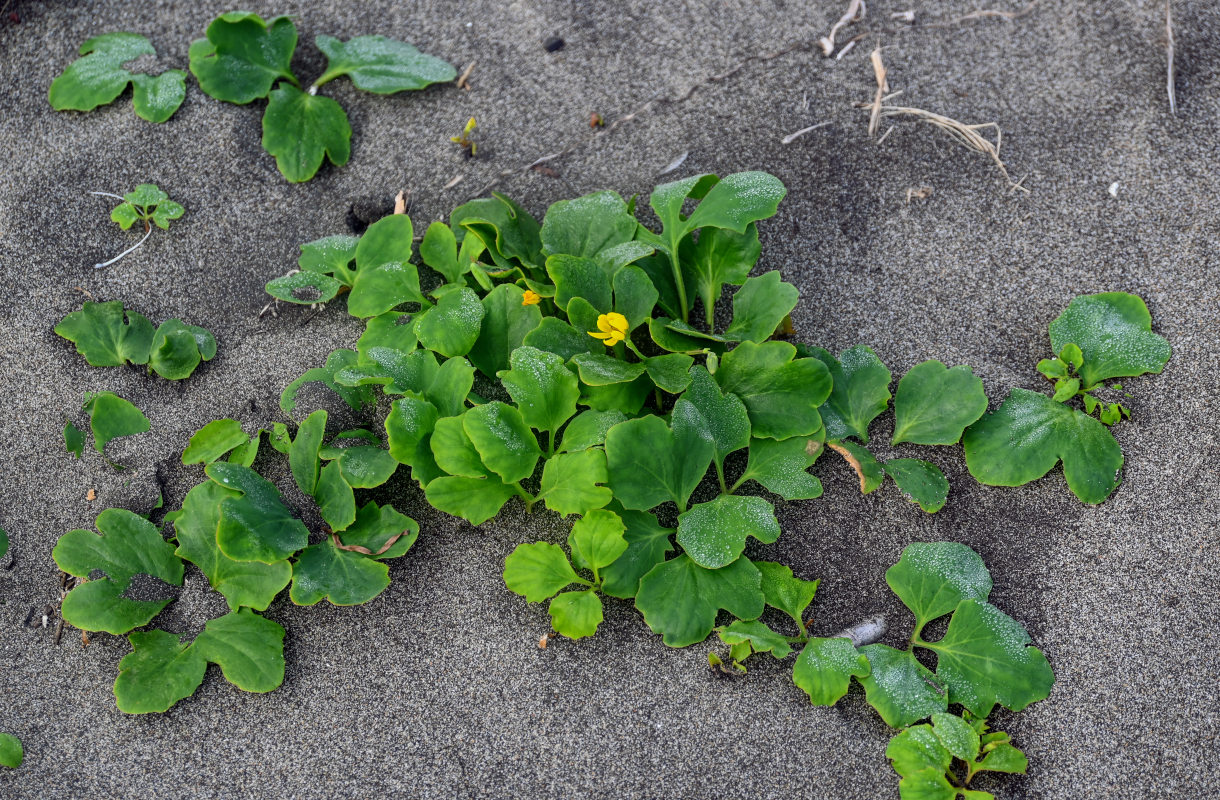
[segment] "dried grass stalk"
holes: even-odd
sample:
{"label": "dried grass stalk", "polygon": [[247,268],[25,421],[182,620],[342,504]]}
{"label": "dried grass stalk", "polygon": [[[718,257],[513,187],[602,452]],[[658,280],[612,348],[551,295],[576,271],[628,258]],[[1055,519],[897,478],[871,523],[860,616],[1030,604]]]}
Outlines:
{"label": "dried grass stalk", "polygon": [[1166,25],[1167,47],[1167,92],[1171,114],[1176,115],[1175,70],[1175,44],[1172,19],[1171,0],[1166,0]]}
{"label": "dried grass stalk", "polygon": [[819,42],[825,56],[829,56],[833,53],[835,45],[835,37],[839,29],[847,25],[863,20],[867,13],[867,7],[862,0],[852,0],[846,12],[832,27],[828,35],[822,38]]}

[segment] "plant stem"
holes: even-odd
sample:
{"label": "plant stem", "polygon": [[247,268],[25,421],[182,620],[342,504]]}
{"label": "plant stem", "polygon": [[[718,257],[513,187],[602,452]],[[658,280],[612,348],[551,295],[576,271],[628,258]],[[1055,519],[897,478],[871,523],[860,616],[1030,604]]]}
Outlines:
{"label": "plant stem", "polygon": [[113,258],[105,262],[95,264],[94,269],[103,268],[112,264],[123,258],[123,257],[139,248],[147,239],[151,235],[152,225],[145,219],[146,228],[146,232],[143,238],[133,246],[125,250]]}
{"label": "plant stem", "polygon": [[689,311],[686,291],[682,274],[678,258],[678,242],[672,242],[669,252],[672,270],[679,301],[683,322],[689,322]]}
{"label": "plant stem", "polygon": [[538,498],[532,496],[521,487],[519,481],[511,484],[512,487],[525,503],[526,511],[528,513],[532,513],[532,507]]}
{"label": "plant stem", "polygon": [[721,495],[727,495],[733,493],[726,487],[726,483],[724,475],[723,466],[721,462],[717,460],[714,462],[716,468],[717,476],[721,492]]}

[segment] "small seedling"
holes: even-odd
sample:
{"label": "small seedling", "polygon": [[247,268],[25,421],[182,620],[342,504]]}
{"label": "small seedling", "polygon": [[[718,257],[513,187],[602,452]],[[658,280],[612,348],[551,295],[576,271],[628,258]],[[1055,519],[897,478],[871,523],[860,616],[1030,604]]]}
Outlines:
{"label": "small seedling", "polygon": [[169,199],[168,195],[154,184],[140,184],[133,191],[122,196],[107,192],[89,192],[93,195],[114,198],[122,202],[112,210],[110,218],[124,230],[129,230],[137,221],[143,221],[146,231],[144,237],[134,245],[108,261],[95,264],[94,268],[102,268],[115,263],[141,246],[151,234],[153,225],[167,231],[170,221],[180,218],[185,211],[180,204]]}
{"label": "small seedling", "polygon": [[469,158],[475,157],[477,150],[477,144],[474,136],[477,125],[475,117],[471,117],[464,127],[461,133],[457,136],[451,137],[451,141],[457,144],[465,151],[465,155]]}

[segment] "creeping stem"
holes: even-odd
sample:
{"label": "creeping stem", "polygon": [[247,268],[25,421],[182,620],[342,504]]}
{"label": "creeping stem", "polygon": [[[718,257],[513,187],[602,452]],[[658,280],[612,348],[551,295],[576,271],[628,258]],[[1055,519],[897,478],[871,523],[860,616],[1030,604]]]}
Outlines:
{"label": "creeping stem", "polygon": [[677,242],[671,242],[669,253],[673,275],[679,302],[683,322],[689,322],[689,310],[685,286],[679,262]]}

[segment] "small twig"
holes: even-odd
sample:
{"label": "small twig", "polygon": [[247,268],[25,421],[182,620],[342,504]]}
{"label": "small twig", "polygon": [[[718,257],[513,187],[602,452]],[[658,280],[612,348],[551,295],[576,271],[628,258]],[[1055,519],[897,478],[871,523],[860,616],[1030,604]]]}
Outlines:
{"label": "small twig", "polygon": [[405,190],[401,190],[396,196],[393,210],[393,214],[396,215],[406,214],[409,195],[409,191]]}
{"label": "small twig", "polygon": [[381,549],[376,551],[357,545],[347,545],[343,544],[339,537],[339,533],[331,532],[332,543],[336,549],[341,550],[355,552],[367,555],[381,555],[390,549],[407,531],[403,530],[389,538]]}
{"label": "small twig", "polygon": [[810,132],[817,129],[830,125],[834,121],[827,120],[799,130],[789,134],[781,139],[781,144],[787,145]]}
{"label": "small twig", "polygon": [[94,265],[95,269],[106,267],[118,261],[127,255],[139,248],[147,239],[151,235],[152,227],[151,223],[145,220],[146,228],[146,233],[137,243],[106,262],[98,263]]}
{"label": "small twig", "polygon": [[934,28],[946,28],[970,21],[988,18],[999,18],[1009,22],[1022,17],[1030,13],[1037,5],[1040,0],[1034,0],[1018,11],[1007,11],[991,9],[976,10],[965,15],[941,22],[933,22],[918,26],[925,29]]}
{"label": "small twig", "polygon": [[470,90],[469,79],[471,74],[477,63],[477,61],[472,61],[465,69],[457,80],[456,85],[459,89]]}
{"label": "small twig", "polygon": [[1171,5],[1171,0],[1166,0],[1166,25],[1167,47],[1167,92],[1171,114],[1176,116],[1175,69],[1175,42],[1173,28]]}
{"label": "small twig", "polygon": [[99,196],[104,196],[114,198],[126,202],[125,198],[116,194],[111,193],[107,192],[95,191],[90,191],[89,194]]}
{"label": "small twig", "polygon": [[857,43],[857,38],[850,41],[836,54],[835,59],[837,61],[841,60],[846,54],[854,48]]}
{"label": "small twig", "polygon": [[444,185],[443,189],[446,190],[453,188],[463,180],[465,176],[460,173]]}
{"label": "small twig", "polygon": [[863,20],[867,14],[867,8],[863,0],[852,0],[850,6],[840,19],[833,25],[828,35],[819,41],[825,56],[830,56],[834,50],[836,34],[840,28]]}
{"label": "small twig", "polygon": [[892,132],[896,126],[892,125],[880,136],[877,141],[877,146],[880,146]]}

